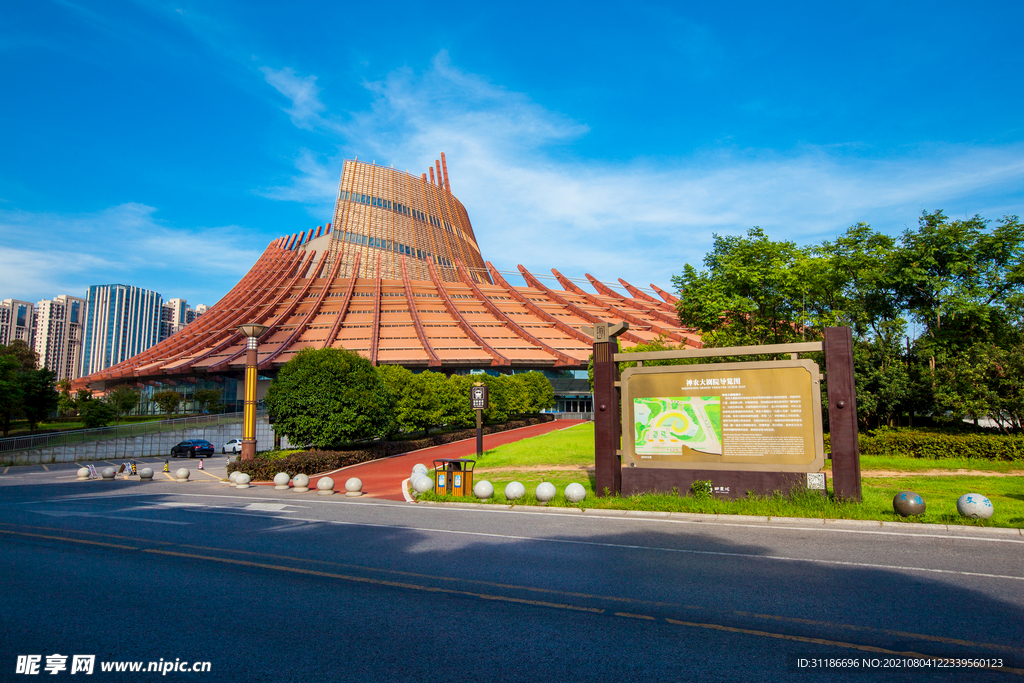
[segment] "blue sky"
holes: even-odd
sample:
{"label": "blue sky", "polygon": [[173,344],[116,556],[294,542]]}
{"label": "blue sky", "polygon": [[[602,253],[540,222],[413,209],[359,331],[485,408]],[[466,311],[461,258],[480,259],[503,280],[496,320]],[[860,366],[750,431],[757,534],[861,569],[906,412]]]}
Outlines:
{"label": "blue sky", "polygon": [[1024,3],[999,3],[639,3],[425,3],[73,2],[40,0],[0,5],[0,260],[0,298],[41,299],[113,281],[212,305],[245,273],[271,239],[329,222],[342,160],[354,157],[420,173],[445,151],[453,190],[467,208],[484,255],[504,271],[523,264],[539,275],[558,267],[565,275],[668,286],[685,262],[699,263],[716,233],[733,235],[759,224],[773,237],[816,243],[861,220],[892,234],[914,225],[922,210],[942,209],[951,216],[1020,214],[1024,193],[1023,58],[1019,35]]}

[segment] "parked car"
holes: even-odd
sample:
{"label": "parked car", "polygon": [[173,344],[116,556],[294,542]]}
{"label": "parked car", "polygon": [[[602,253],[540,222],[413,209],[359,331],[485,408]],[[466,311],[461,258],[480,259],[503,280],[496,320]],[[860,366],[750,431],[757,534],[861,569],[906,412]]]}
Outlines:
{"label": "parked car", "polygon": [[212,456],[215,451],[213,444],[208,441],[201,439],[184,440],[171,448],[171,457],[179,457],[179,455],[186,455],[191,458],[197,456]]}
{"label": "parked car", "polygon": [[242,448],[242,439],[232,439],[225,443],[222,447],[222,453],[240,453]]}

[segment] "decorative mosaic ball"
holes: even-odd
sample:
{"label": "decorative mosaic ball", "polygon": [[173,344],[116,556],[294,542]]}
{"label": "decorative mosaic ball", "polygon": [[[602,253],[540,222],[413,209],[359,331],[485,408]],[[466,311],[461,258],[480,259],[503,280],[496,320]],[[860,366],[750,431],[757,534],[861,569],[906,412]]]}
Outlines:
{"label": "decorative mosaic ball", "polygon": [[567,500],[573,503],[577,503],[583,501],[587,495],[586,490],[581,484],[575,483],[570,483],[565,490],[565,496]]}
{"label": "decorative mosaic ball", "polygon": [[179,468],[175,474],[176,479],[180,482],[184,482],[188,481],[190,475],[190,471],[186,468]]}
{"label": "decorative mosaic ball", "polygon": [[434,487],[434,482],[430,477],[419,475],[412,480],[412,488],[418,493],[425,493],[432,490]]}
{"label": "decorative mosaic ball", "polygon": [[894,511],[902,517],[914,516],[924,514],[926,506],[922,497],[914,491],[902,491],[894,496],[893,503]]}
{"label": "decorative mosaic ball", "polygon": [[988,519],[992,517],[994,513],[994,507],[991,501],[986,497],[978,493],[969,493],[961,496],[957,501],[957,509],[960,515],[968,518],[977,519]]}
{"label": "decorative mosaic ball", "polygon": [[543,482],[537,486],[535,493],[536,499],[540,502],[547,502],[553,499],[557,492],[557,491],[554,485],[548,482]]}
{"label": "decorative mosaic ball", "polygon": [[478,499],[485,500],[490,499],[494,493],[494,487],[488,480],[481,480],[474,485],[473,492]]}
{"label": "decorative mosaic ball", "polygon": [[273,480],[275,486],[275,490],[286,490],[289,488],[290,476],[285,472],[281,472],[276,474]]}
{"label": "decorative mosaic ball", "polygon": [[513,481],[506,486],[504,492],[505,498],[510,501],[519,499],[524,496],[526,491],[524,485],[517,481]]}
{"label": "decorative mosaic ball", "polygon": [[427,476],[429,470],[424,464],[418,463],[413,466],[412,471],[413,475],[419,474]]}

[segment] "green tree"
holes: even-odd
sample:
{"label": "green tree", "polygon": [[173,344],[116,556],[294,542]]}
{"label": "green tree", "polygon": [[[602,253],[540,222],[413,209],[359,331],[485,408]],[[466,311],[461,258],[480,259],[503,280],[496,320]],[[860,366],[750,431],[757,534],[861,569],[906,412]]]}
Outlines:
{"label": "green tree", "polygon": [[443,403],[443,394],[446,389],[446,377],[441,373],[426,371],[418,374],[411,373],[395,406],[396,419],[403,428],[409,431],[420,429],[427,434],[432,426],[441,424],[444,418],[442,413]]}
{"label": "green tree", "polygon": [[318,349],[304,348],[281,368],[265,399],[268,410],[275,422],[275,430],[287,436],[292,442],[322,447],[330,447],[354,440],[384,436],[394,429],[392,396],[369,361],[356,353],[334,348]]}
{"label": "green tree", "polygon": [[698,271],[687,263],[682,275],[673,277],[672,282],[680,294],[677,310],[682,325],[700,330],[705,346],[715,347],[772,344],[799,341],[803,336],[805,281],[809,271],[813,272],[810,253],[789,241],[772,241],[759,226],[749,230],[745,236],[714,236],[713,250],[703,259],[706,270]]}
{"label": "green tree", "polygon": [[64,379],[57,382],[56,386],[59,392],[58,407],[58,415],[63,417],[71,414],[74,410],[74,400],[71,395],[71,380]]}
{"label": "green tree", "polygon": [[200,389],[195,391],[194,395],[194,399],[198,405],[201,413],[213,413],[218,411],[220,407],[222,395],[222,391],[215,389]]}
{"label": "green tree", "polygon": [[9,435],[12,418],[21,411],[22,406],[23,390],[20,378],[20,366],[18,360],[10,355],[0,355],[0,419],[2,423],[3,433],[5,437]]}
{"label": "green tree", "polygon": [[45,368],[41,368],[21,373],[22,393],[22,409],[29,424],[30,431],[35,431],[39,423],[46,419],[58,407],[59,397],[55,385],[55,373]]}
{"label": "green tree", "polygon": [[177,409],[182,400],[182,395],[176,391],[172,390],[165,390],[153,393],[151,400],[156,403],[160,410],[169,418]]}
{"label": "green tree", "polygon": [[126,385],[122,385],[117,387],[107,394],[106,401],[114,410],[117,424],[119,425],[119,420],[121,416],[127,414],[137,406],[140,398],[139,392]]}
{"label": "green tree", "polygon": [[79,413],[86,428],[98,428],[106,426],[116,418],[116,409],[105,401],[97,399],[92,399],[82,403],[79,409]]}

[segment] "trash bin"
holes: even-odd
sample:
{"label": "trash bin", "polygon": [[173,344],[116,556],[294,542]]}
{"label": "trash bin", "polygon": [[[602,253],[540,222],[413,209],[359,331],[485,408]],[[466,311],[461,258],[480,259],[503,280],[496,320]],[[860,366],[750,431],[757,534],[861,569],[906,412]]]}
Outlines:
{"label": "trash bin", "polygon": [[475,466],[475,461],[471,459],[439,459],[433,461],[435,472],[435,493],[463,497],[473,488],[473,470]]}

